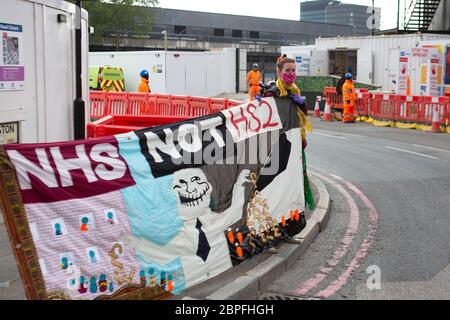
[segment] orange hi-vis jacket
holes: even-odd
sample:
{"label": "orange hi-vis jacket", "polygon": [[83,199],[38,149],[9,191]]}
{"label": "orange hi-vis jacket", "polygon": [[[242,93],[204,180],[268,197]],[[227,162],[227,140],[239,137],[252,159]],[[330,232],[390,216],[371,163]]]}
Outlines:
{"label": "orange hi-vis jacket", "polygon": [[357,99],[355,89],[353,82],[354,81],[348,80],[347,79],[342,88],[343,96],[343,101],[345,106],[347,104],[347,100],[348,101],[352,102],[349,104],[353,104]]}
{"label": "orange hi-vis jacket", "polygon": [[262,77],[260,72],[257,70],[252,70],[248,72],[247,77],[247,83],[250,85],[254,85],[259,86],[259,84],[261,80]]}
{"label": "orange hi-vis jacket", "polygon": [[138,92],[146,93],[150,93],[151,91],[149,85],[149,80],[146,79],[141,77],[140,83],[138,88]]}

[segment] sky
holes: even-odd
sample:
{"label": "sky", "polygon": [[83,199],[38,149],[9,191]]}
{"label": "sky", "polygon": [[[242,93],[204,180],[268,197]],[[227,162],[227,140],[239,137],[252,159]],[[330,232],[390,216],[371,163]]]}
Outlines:
{"label": "sky", "polygon": [[[252,16],[293,20],[300,20],[300,4],[301,0],[211,0],[159,0],[159,6],[163,8],[208,12],[231,14]],[[397,1],[391,0],[375,0],[375,6],[381,8],[381,30],[395,28],[397,24]],[[371,6],[372,0],[343,0],[342,3],[347,3]]]}

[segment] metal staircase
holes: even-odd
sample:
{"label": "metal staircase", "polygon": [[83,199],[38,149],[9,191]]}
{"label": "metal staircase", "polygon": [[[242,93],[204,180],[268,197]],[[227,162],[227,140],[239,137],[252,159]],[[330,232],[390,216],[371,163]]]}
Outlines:
{"label": "metal staircase", "polygon": [[427,31],[432,21],[441,2],[441,0],[412,0],[408,9],[407,10],[408,14],[405,15],[405,21],[404,30],[409,32],[416,31]]}

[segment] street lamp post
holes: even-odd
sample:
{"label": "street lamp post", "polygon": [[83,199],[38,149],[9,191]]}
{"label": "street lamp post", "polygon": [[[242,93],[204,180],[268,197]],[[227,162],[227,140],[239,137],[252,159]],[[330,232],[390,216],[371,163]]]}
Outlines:
{"label": "street lamp post", "polygon": [[164,36],[164,47],[166,53],[167,50],[167,30],[165,30],[161,32]]}
{"label": "street lamp post", "polygon": [[161,32],[164,36],[164,81],[165,87],[164,85],[164,90],[166,93],[167,83],[167,34],[168,36],[167,30],[165,30]]}
{"label": "street lamp post", "polygon": [[76,88],[76,96],[74,102],[73,114],[74,136],[75,140],[85,139],[85,103],[82,97],[82,42],[81,15],[82,1],[78,0],[76,2],[75,34],[75,50],[76,60],[75,64],[76,70],[75,76]]}
{"label": "street lamp post", "polygon": [[374,35],[375,21],[375,9],[374,0],[372,0],[372,36]]}

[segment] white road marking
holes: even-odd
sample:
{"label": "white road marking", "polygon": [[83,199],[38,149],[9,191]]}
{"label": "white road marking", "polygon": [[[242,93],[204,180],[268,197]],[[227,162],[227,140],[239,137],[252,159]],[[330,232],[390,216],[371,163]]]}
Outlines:
{"label": "white road marking", "polygon": [[432,156],[416,152],[411,151],[398,148],[390,146],[385,146],[385,148],[389,149],[403,152],[420,156],[437,160],[439,160],[439,158]]}
{"label": "white road marking", "polygon": [[344,133],[340,132],[336,132],[324,130],[317,130],[316,128],[313,132],[327,133],[330,134],[337,134],[347,136],[358,137],[363,138],[367,138],[367,136],[355,134]]}
{"label": "white road marking", "polygon": [[345,137],[339,136],[326,134],[324,133],[317,132],[317,130],[312,132],[314,133],[312,134],[316,134],[317,135],[329,137],[337,139],[348,139]]}
{"label": "white road marking", "polygon": [[424,148],[428,149],[433,150],[444,152],[450,153],[450,151],[448,150],[432,147],[426,146],[416,144],[412,144],[417,147]]}

